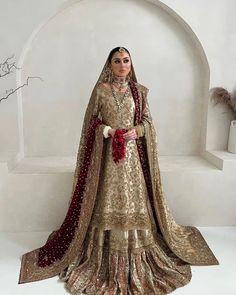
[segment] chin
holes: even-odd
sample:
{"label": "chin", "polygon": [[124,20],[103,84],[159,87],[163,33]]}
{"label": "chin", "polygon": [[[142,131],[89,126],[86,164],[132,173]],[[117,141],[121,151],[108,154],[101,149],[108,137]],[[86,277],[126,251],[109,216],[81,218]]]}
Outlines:
{"label": "chin", "polygon": [[119,73],[118,76],[122,77],[126,77],[128,75],[125,73]]}

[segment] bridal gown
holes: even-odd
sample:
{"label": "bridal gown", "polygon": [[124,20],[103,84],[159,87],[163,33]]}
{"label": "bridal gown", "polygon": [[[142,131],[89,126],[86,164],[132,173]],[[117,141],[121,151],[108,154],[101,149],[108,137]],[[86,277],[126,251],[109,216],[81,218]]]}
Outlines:
{"label": "bridal gown", "polygon": [[[192,279],[190,264],[182,260],[171,251],[154,220],[153,214],[135,140],[128,141],[126,145],[126,157],[117,164],[112,160],[112,137],[104,138],[104,146],[97,195],[94,209],[85,240],[75,259],[59,275],[60,280],[64,281],[66,289],[72,294],[114,295],[119,294],[146,295],[153,294],[160,295],[169,293],[179,287],[186,285]],[[111,90],[100,83],[96,90],[100,114],[104,123],[113,128],[133,128],[135,109],[134,100],[131,93],[125,98],[123,105],[119,111]],[[124,94],[117,92],[117,99],[122,100]]]}

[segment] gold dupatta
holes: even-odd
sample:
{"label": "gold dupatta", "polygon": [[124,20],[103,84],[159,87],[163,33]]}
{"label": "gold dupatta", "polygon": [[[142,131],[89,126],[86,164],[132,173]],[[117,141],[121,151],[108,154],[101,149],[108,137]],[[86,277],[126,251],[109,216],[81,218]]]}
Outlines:
{"label": "gold dupatta", "polygon": [[[19,284],[41,280],[55,276],[65,269],[76,257],[81,250],[88,228],[91,219],[97,192],[103,149],[103,143],[104,139],[103,134],[104,125],[100,116],[98,103],[99,99],[96,89],[99,83],[104,82],[109,82],[109,63],[107,59],[99,78],[92,92],[84,117],[79,146],[73,185],[69,206],[66,216],[60,228],[50,234],[44,246],[38,248],[26,253],[22,256]],[[215,265],[219,263],[199,231],[196,227],[179,225],[174,220],[167,205],[163,194],[157,152],[156,132],[153,124],[147,98],[148,89],[137,82],[135,72],[132,64],[130,81],[136,108],[135,113],[135,124],[139,137],[136,141],[140,155],[140,159],[148,188],[155,220],[162,234],[171,250],[183,260],[193,265]]]}
{"label": "gold dupatta", "polygon": [[[158,225],[165,240],[169,247],[178,257],[192,265],[218,265],[219,263],[198,229],[193,226],[185,226],[176,223],[169,209],[163,192],[160,173],[157,148],[157,138],[151,115],[147,98],[148,89],[146,87],[142,87],[141,94],[142,92],[142,115],[141,124],[143,128],[144,137],[140,137],[137,141],[137,146],[141,145],[145,151],[144,152],[147,156],[143,161],[148,161],[148,175],[150,178],[150,185],[151,187],[149,195],[154,208],[155,216],[154,216],[158,223]],[[142,140],[142,144],[138,142]]]}

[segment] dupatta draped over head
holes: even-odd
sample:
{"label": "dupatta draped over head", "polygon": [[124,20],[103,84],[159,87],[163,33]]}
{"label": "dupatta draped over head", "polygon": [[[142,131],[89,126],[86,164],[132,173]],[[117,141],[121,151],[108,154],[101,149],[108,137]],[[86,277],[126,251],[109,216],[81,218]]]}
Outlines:
{"label": "dupatta draped over head", "polygon": [[[105,126],[99,113],[98,100],[96,93],[96,89],[100,83],[109,81],[109,63],[108,58],[93,90],[85,113],[78,150],[77,159],[72,192],[68,209],[64,220],[59,229],[52,232],[49,236],[44,246],[24,254],[22,257],[19,284],[41,280],[57,275],[65,269],[76,257],[81,250],[90,223],[97,194],[104,143],[103,130]],[[136,141],[140,160],[156,225],[159,229],[169,247],[179,258],[192,265],[215,265],[219,263],[204,239],[200,232],[196,227],[179,225],[175,221],[166,203],[162,188],[158,158],[157,147],[157,139],[147,99],[148,89],[137,82],[133,64],[131,65],[130,86],[135,105],[134,127],[136,129],[139,136]]]}

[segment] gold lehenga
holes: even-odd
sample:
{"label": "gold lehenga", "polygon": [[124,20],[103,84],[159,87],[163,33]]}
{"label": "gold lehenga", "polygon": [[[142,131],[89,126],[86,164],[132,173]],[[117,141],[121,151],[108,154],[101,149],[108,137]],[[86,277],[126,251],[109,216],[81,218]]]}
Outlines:
{"label": "gold lehenga", "polygon": [[186,285],[191,279],[191,269],[189,264],[183,261],[170,251],[162,237],[159,233],[155,233],[150,230],[107,230],[103,231],[94,227],[90,229],[84,245],[83,251],[60,275],[60,279],[66,282],[65,288],[72,294],[80,295],[81,294],[106,295],[122,294],[137,294],[141,295],[152,294],[163,295],[169,293],[177,288]]}
{"label": "gold lehenga", "polygon": [[[150,204],[143,174],[135,141],[128,141],[126,147],[126,158],[116,165],[112,158],[112,138],[105,139],[103,159],[100,178],[95,206],[90,226],[82,250],[73,262],[60,275],[60,279],[66,281],[66,288],[73,294],[79,295],[83,292],[87,294],[166,294],[190,281],[191,277],[191,270],[189,264],[183,261],[170,251],[161,234],[157,232]],[[127,98],[121,112],[117,114],[117,107],[110,90],[100,86],[97,91],[99,98],[99,107],[104,123],[115,128],[133,128],[134,106],[132,94]],[[120,93],[120,100],[124,94]]]}
{"label": "gold lehenga", "polygon": [[[60,228],[50,234],[44,246],[24,254],[22,258],[19,284],[41,280],[58,275],[70,293],[78,295],[83,293],[93,295],[126,295],[167,294],[179,287],[186,285],[191,279],[191,270],[190,265],[218,265],[218,261],[197,228],[193,226],[185,226],[176,223],[166,203],[162,188],[157,151],[156,134],[151,115],[147,98],[148,89],[137,82],[133,66],[130,87],[132,95],[126,98],[125,104],[119,113],[110,89],[104,86],[108,64],[107,60],[90,98],[85,114],[78,152],[71,198],[67,214]],[[126,157],[117,164],[113,161],[111,151],[112,138],[104,138],[103,133],[104,129],[107,124],[115,128],[135,128],[139,137],[126,143]]]}

